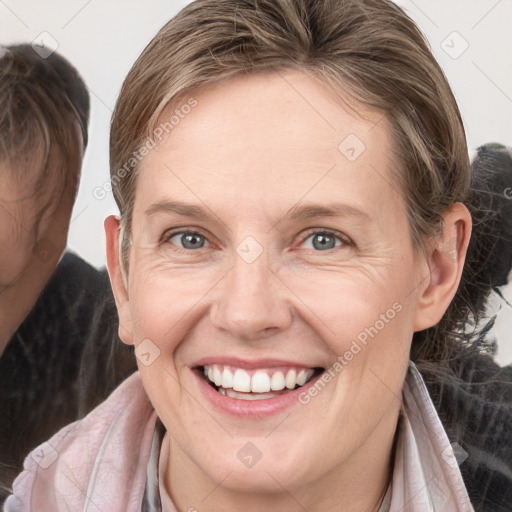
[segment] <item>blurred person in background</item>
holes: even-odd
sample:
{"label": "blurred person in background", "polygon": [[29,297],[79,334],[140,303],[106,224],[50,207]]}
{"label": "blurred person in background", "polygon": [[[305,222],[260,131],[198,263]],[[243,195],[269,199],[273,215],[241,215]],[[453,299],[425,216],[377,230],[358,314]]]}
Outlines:
{"label": "blurred person in background", "polygon": [[106,272],[97,270],[77,256],[65,251],[71,215],[79,183],[82,162],[88,138],[89,96],[84,82],[74,67],[57,52],[43,60],[28,43],[0,48],[0,504],[9,492],[13,478],[21,470],[23,459],[30,450],[62,426],[84,415],[107,395],[134,367],[133,358],[117,338],[117,317]]}

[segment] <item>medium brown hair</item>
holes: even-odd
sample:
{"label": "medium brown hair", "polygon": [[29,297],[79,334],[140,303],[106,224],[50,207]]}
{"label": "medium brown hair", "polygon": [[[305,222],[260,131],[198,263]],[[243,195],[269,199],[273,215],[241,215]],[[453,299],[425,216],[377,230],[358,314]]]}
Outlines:
{"label": "medium brown hair", "polygon": [[[135,163],[131,172],[120,173],[132,156],[153,133],[165,108],[192,92],[238,75],[285,69],[295,69],[309,74],[330,85],[333,92],[346,93],[354,100],[382,112],[390,123],[397,166],[396,178],[407,204],[411,236],[417,248],[424,249],[426,240],[437,235],[442,227],[442,214],[450,205],[467,200],[470,184],[470,166],[463,124],[454,96],[440,67],[434,58],[424,37],[411,19],[390,0],[196,0],[187,6],[161,29],[136,61],[124,82],[112,120],[110,147],[110,168],[114,195],[122,216],[121,227],[122,266],[127,264],[127,244],[136,189],[137,167]],[[413,359],[431,360],[441,357],[446,347],[447,332],[455,329],[468,310],[467,300],[456,298],[439,325],[413,335]]]}
{"label": "medium brown hair", "polygon": [[53,192],[47,204],[42,205],[42,209],[59,203],[66,186],[76,180],[76,164],[72,160],[80,143],[75,127],[77,120],[81,127],[84,149],[87,144],[87,133],[89,114],[89,97],[85,84],[76,69],[65,59],[55,52],[44,60],[28,43],[0,48],[0,160],[8,177],[24,184],[29,178],[33,186],[27,192],[28,197],[35,195],[44,187],[52,186]]}

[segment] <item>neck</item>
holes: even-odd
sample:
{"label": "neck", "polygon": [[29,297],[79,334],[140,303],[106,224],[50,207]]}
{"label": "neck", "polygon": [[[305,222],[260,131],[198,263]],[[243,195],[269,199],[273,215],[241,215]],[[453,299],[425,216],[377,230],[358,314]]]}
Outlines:
{"label": "neck", "polygon": [[258,512],[262,510],[269,512],[357,512],[378,512],[388,488],[392,473],[394,443],[400,404],[383,419],[381,425],[350,458],[332,468],[323,468],[325,472],[317,479],[309,482],[283,483],[273,476],[271,470],[267,471],[268,490],[259,488],[249,491],[233,478],[234,472],[230,473],[218,483],[212,479],[193,462],[177,443],[170,439],[169,462],[165,476],[166,486],[172,499],[179,511],[198,510],[202,512],[221,512],[233,510],[242,510],[246,512]]}

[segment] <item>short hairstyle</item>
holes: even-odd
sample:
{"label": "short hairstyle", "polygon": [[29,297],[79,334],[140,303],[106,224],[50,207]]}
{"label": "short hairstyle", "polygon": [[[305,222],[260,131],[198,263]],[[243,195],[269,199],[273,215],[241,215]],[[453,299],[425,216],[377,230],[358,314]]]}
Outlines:
{"label": "short hairstyle", "polygon": [[[424,37],[413,21],[390,0],[195,0],[183,9],[161,29],[135,62],[122,87],[112,119],[110,145],[110,168],[113,192],[121,214],[121,268],[127,265],[127,236],[130,232],[137,177],[137,162],[131,157],[153,133],[164,109],[194,91],[237,76],[274,70],[292,69],[302,71],[329,85],[332,91],[382,112],[390,124],[396,167],[393,171],[406,203],[411,235],[416,248],[424,250],[428,239],[436,236],[442,228],[442,214],[450,205],[467,200],[470,187],[470,165],[463,123],[453,94],[443,72],[433,56]],[[453,330],[467,314],[470,304],[464,298],[453,301],[439,325],[413,335],[413,359],[437,359],[445,352],[448,331]],[[124,172],[127,162],[133,162],[131,172]]]}
{"label": "short hairstyle", "polygon": [[86,147],[89,116],[89,95],[84,82],[74,67],[64,58],[55,52],[44,60],[29,44],[19,44],[0,48],[0,161],[4,166],[9,178],[21,182],[28,177],[33,179],[34,187],[28,194],[36,194],[44,182],[46,189],[50,182],[54,190],[50,202],[58,204],[68,183],[77,178],[71,174],[71,168],[75,174],[76,165],[71,160],[80,142],[73,124],[78,121],[81,128],[84,147]]}

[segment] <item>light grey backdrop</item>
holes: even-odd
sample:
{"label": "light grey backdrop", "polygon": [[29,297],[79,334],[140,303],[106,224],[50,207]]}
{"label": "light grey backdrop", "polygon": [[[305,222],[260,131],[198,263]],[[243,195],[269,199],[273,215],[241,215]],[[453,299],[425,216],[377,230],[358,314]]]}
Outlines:
{"label": "light grey backdrop", "polygon": [[[189,0],[157,0],[116,2],[112,0],[0,0],[0,44],[35,41],[41,47],[55,47],[77,67],[89,87],[92,100],[92,110],[89,147],[85,159],[78,198],[74,209],[68,246],[93,264],[99,266],[105,264],[105,247],[102,222],[106,216],[118,212],[111,195],[103,188],[108,179],[108,140],[110,116],[123,79],[136,58],[161,26],[184,6]],[[512,46],[512,2],[508,0],[396,0],[417,22],[429,40],[434,53],[444,70],[453,88],[464,118],[470,148],[474,149],[485,142],[495,141],[512,145],[512,67],[509,62]],[[498,362],[512,363],[512,309],[493,299],[491,307],[500,310],[495,331],[499,341]],[[512,285],[508,285],[502,292],[512,303]]]}

